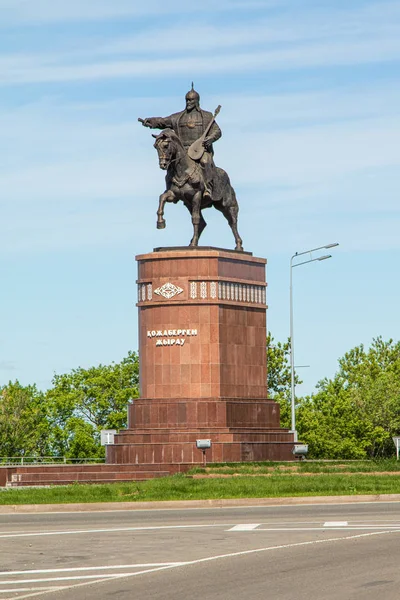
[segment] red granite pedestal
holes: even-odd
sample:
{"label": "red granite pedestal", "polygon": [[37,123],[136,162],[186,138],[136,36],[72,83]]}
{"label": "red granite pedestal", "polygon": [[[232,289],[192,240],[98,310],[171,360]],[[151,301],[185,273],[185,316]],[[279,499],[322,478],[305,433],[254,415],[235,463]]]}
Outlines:
{"label": "red granite pedestal", "polygon": [[207,462],[230,462],[276,460],[293,460],[293,435],[279,425],[279,404],[267,399],[266,346],[266,298],[265,259],[253,257],[250,253],[242,253],[215,248],[165,248],[137,257],[139,271],[138,286],[140,377],[140,397],[129,408],[128,428],[115,436],[115,443],[107,448],[107,464],[163,465],[172,473],[203,461],[202,452],[196,448],[196,440],[207,438],[213,443],[207,454]]}

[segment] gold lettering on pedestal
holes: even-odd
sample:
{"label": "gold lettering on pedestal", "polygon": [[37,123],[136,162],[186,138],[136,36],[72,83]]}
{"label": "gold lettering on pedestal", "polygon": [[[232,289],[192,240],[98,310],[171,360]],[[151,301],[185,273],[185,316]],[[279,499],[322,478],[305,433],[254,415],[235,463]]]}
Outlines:
{"label": "gold lettering on pedestal", "polygon": [[162,339],[156,340],[156,346],[172,346],[174,345],[179,346],[183,346],[185,342],[185,338],[177,339],[171,338],[165,339],[166,338]]}
{"label": "gold lettering on pedestal", "polygon": [[158,330],[147,330],[147,338],[160,338],[156,340],[156,346],[183,346],[185,343],[185,338],[188,336],[198,336],[198,330],[189,328],[187,329],[180,329]]}

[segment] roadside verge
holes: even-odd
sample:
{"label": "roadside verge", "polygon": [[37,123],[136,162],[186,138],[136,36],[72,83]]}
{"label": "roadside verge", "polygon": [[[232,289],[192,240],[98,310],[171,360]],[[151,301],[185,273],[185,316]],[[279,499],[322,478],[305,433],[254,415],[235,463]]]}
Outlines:
{"label": "roadside verge", "polygon": [[321,496],[293,497],[267,498],[212,499],[208,500],[170,501],[138,502],[115,502],[93,503],[47,504],[40,504],[0,505],[0,514],[60,513],[65,512],[99,512],[143,510],[168,510],[191,509],[267,506],[307,505],[322,504],[344,504],[386,502],[400,502],[400,494],[379,494],[377,495]]}

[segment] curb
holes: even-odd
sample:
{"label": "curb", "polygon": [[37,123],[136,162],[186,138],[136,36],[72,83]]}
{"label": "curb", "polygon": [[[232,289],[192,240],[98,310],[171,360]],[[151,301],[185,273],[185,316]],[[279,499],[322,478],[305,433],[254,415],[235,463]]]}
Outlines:
{"label": "curb", "polygon": [[400,494],[377,495],[339,496],[318,496],[296,497],[261,498],[220,499],[181,501],[129,502],[59,504],[6,505],[0,505],[0,514],[68,513],[73,512],[107,512],[141,510],[169,510],[192,509],[250,507],[296,506],[321,504],[326,505],[383,502],[400,502]]}

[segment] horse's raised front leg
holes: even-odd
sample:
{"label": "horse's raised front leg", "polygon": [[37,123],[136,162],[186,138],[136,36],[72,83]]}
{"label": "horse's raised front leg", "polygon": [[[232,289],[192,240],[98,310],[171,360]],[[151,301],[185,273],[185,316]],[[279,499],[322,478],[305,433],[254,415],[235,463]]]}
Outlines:
{"label": "horse's raised front leg", "polygon": [[172,202],[176,199],[174,195],[169,189],[167,191],[160,195],[159,202],[159,206],[157,212],[157,229],[164,229],[166,226],[166,222],[164,218],[164,207],[166,202]]}
{"label": "horse's raised front leg", "polygon": [[197,247],[199,239],[200,232],[199,231],[199,226],[201,219],[201,213],[200,209],[201,205],[202,192],[198,190],[193,197],[192,202],[192,212],[191,210],[193,229],[194,231],[192,239],[190,243],[190,247]]}

